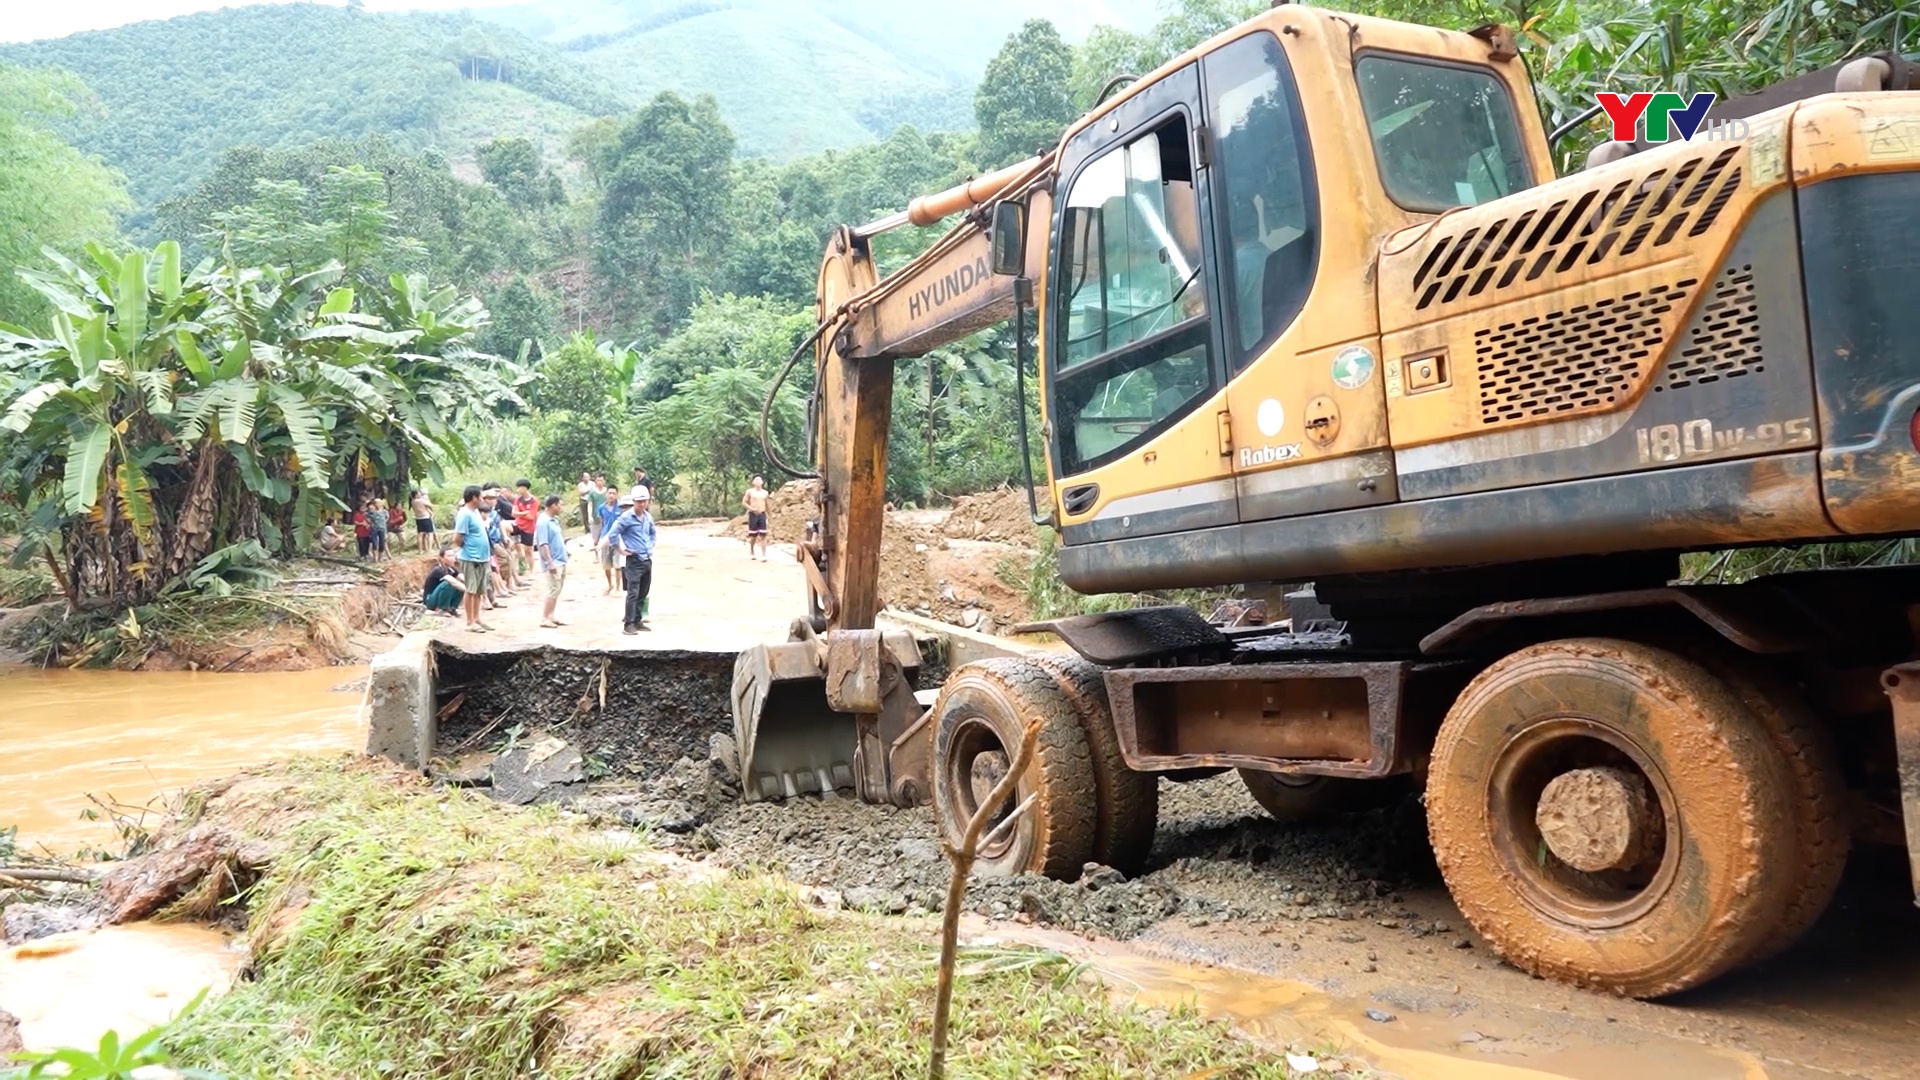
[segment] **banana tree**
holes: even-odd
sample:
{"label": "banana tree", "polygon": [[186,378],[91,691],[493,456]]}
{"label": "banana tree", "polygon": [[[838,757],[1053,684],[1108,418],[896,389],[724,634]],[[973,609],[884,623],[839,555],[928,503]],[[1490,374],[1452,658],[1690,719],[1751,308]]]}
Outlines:
{"label": "banana tree", "polygon": [[16,559],[58,551],[60,576],[71,603],[100,599],[119,605],[144,603],[215,550],[255,538],[277,553],[306,547],[362,460],[378,459],[404,479],[419,465],[431,471],[466,457],[452,426],[463,413],[513,399],[517,368],[466,345],[486,314],[476,302],[418,279],[394,279],[391,294],[358,298],[336,263],[297,276],[281,269],[205,264],[183,275],[177,246],[165,242],[151,252],[124,255],[91,246],[87,267],[50,255],[53,267],[26,277],[57,309],[47,335],[0,325],[0,427],[17,435],[0,454],[5,497],[29,511],[32,528]]}

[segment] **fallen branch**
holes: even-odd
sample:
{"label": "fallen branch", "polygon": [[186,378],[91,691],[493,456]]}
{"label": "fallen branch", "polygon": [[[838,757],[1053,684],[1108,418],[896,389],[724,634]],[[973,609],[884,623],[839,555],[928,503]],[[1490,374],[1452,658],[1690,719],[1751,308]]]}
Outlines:
{"label": "fallen branch", "polygon": [[81,884],[93,884],[98,876],[87,870],[63,867],[24,867],[0,866],[0,877],[22,882],[57,882]]}
{"label": "fallen branch", "polygon": [[[985,829],[994,809],[1010,798],[1032,754],[1039,730],[1037,720],[1026,727],[1021,744],[1007,770],[969,820],[958,848],[943,844],[953,865],[943,916],[941,951],[938,970],[929,1077],[935,1080],[944,1078],[959,921],[969,878]],[[995,829],[992,835],[997,838],[1012,827],[1034,805],[1038,792],[1022,801]]]}

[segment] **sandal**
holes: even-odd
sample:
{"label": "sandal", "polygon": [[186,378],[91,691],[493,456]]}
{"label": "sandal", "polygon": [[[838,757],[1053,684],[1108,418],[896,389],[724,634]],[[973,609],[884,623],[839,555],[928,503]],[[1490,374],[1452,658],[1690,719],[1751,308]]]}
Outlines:
{"label": "sandal", "polygon": [[468,632],[479,633],[489,632],[490,628],[478,623],[467,624],[465,628]]}

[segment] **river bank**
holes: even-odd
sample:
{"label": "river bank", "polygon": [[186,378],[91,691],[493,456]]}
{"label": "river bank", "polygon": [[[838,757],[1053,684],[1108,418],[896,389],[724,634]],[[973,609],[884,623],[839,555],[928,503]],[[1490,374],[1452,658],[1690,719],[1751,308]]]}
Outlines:
{"label": "river bank", "polygon": [[[936,931],[931,918],[897,919],[849,911],[772,876],[738,873],[664,852],[644,831],[610,827],[548,807],[515,809],[372,762],[305,759],[210,785],[192,813],[161,829],[145,869],[123,872],[143,881],[207,844],[223,853],[205,864],[230,874],[216,903],[244,911],[248,979],[186,1018],[168,1041],[179,1063],[241,1076],[891,1076],[921,1074],[929,1045]],[[956,1076],[1292,1076],[1278,1049],[1249,1042],[1189,1008],[1117,1004],[1078,962],[1048,950],[1000,945],[968,951],[958,985],[950,1066]],[[206,911],[210,892],[195,878],[154,899]]]}

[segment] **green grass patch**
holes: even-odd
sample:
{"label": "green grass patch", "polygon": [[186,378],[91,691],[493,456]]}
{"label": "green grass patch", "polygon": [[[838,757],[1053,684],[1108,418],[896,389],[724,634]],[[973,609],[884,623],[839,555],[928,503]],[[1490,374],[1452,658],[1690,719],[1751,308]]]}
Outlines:
{"label": "green grass patch", "polygon": [[[190,1017],[168,1041],[177,1061],[240,1077],[876,1077],[925,1075],[938,935],[934,922],[821,912],[779,880],[717,874],[655,853],[639,835],[597,832],[549,810],[514,811],[461,791],[430,792],[379,768],[307,762],[276,776],[281,856],[249,894],[258,977]],[[960,1077],[1093,1076],[1286,1076],[1275,1056],[1190,1012],[1154,1012],[1116,1004],[1074,964],[1046,952],[1009,964],[1002,953],[964,973],[957,988],[950,1075]]]}

